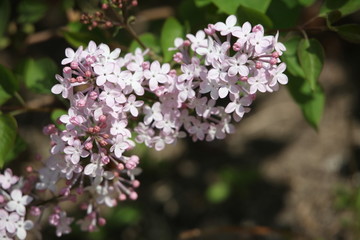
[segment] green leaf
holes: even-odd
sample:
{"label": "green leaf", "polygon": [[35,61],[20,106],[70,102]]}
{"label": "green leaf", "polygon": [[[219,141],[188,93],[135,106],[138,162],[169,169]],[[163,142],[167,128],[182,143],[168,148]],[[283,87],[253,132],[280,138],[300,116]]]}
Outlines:
{"label": "green leaf", "polygon": [[51,88],[55,83],[55,76],[58,71],[57,66],[52,59],[48,58],[43,58],[35,60],[33,59],[28,59],[25,63],[23,71],[23,75],[25,84],[29,89],[36,93],[46,94],[51,93]]}
{"label": "green leaf", "polygon": [[278,1],[271,1],[271,3],[266,13],[266,15],[270,18],[273,23],[273,24],[277,29],[286,28],[291,28],[297,24],[301,11],[302,6],[301,6],[296,2],[298,1],[294,1],[295,4],[288,4],[283,1],[282,1],[276,0]]}
{"label": "green leaf", "polygon": [[285,44],[286,50],[283,54],[281,58],[286,63],[287,67],[287,71],[288,71],[293,75],[295,76],[304,78],[305,74],[302,68],[298,59],[297,52],[298,46],[302,38],[299,36],[295,36],[283,43]]}
{"label": "green leaf", "polygon": [[211,0],[196,0],[194,1],[196,6],[198,7],[202,7],[207,5],[211,3],[213,1]]}
{"label": "green leaf", "polygon": [[11,98],[11,95],[10,95],[5,91],[1,85],[0,86],[0,106],[2,105]]}
{"label": "green leaf", "polygon": [[0,130],[1,134],[0,143],[0,168],[2,168],[5,162],[6,158],[6,157],[11,151],[14,148],[15,138],[16,140],[17,123],[14,117],[13,117],[9,115],[2,114],[1,116],[0,114]]}
{"label": "green leaf", "polygon": [[340,12],[342,17],[346,16],[359,10],[360,8],[360,1],[358,0],[326,0],[322,7],[321,7],[319,16],[323,16],[324,17],[329,13],[333,11],[338,11]]}
{"label": "green leaf", "polygon": [[[140,34],[139,39],[146,45],[144,46],[148,47],[156,53],[158,54],[160,51],[159,41],[155,35],[151,33],[145,33],[141,35]],[[133,40],[129,48],[129,52],[134,52],[136,48],[141,48],[140,44],[134,40]]]}
{"label": "green leaf", "polygon": [[337,27],[332,27],[332,30],[336,31],[342,38],[350,42],[355,43],[360,43],[360,25],[356,24],[345,24],[347,25],[335,26]]}
{"label": "green leaf", "polygon": [[5,163],[9,163],[9,162],[17,157],[21,152],[25,151],[27,147],[27,143],[21,138],[19,134],[18,133],[15,140],[14,147],[10,150],[5,159]]}
{"label": "green leaf", "polygon": [[219,203],[225,200],[229,197],[230,193],[230,186],[226,183],[222,181],[219,181],[209,186],[206,192],[207,199],[211,202],[214,203]]}
{"label": "green leaf", "polygon": [[10,15],[10,1],[8,0],[1,0],[0,3],[0,37],[1,39],[6,30],[8,22]]}
{"label": "green leaf", "polygon": [[0,84],[4,91],[10,95],[12,95],[18,90],[19,86],[17,79],[10,69],[7,68],[0,64]]}
{"label": "green leaf", "polygon": [[67,115],[68,113],[68,112],[62,109],[56,109],[52,111],[51,115],[51,119],[56,126],[61,130],[65,130],[65,126],[63,124],[59,124],[58,119],[63,115]]}
{"label": "green leaf", "polygon": [[337,21],[341,18],[342,15],[340,11],[336,10],[333,11],[328,13],[327,13],[325,17],[326,19],[327,26],[332,30],[333,27],[332,24],[333,23]]}
{"label": "green leaf", "polygon": [[298,0],[301,5],[305,6],[309,6],[313,4],[315,4],[313,3],[317,0]]}
{"label": "green leaf", "polygon": [[270,4],[271,0],[229,0],[225,3],[224,0],[212,0],[213,3],[218,7],[220,11],[230,15],[235,14],[240,6],[252,9],[257,11],[258,12],[265,13],[268,8]]}
{"label": "green leaf", "polygon": [[19,3],[18,8],[18,22],[21,23],[33,23],[39,20],[44,16],[47,11],[48,7],[45,1],[39,0],[23,0]]}
{"label": "green leaf", "polygon": [[80,23],[81,22],[71,22],[67,25],[67,29],[62,32],[65,39],[69,44],[76,48],[80,47],[81,46],[87,46],[90,41],[92,40],[96,42],[104,42],[105,37],[103,32],[100,29],[96,28],[91,31],[89,31],[85,25]]}
{"label": "green leaf", "polygon": [[292,8],[296,7],[299,3],[299,0],[283,0],[279,1],[272,1],[271,4],[274,2],[280,2],[284,3],[287,7],[288,8]]}
{"label": "green leaf", "polygon": [[247,7],[258,11],[262,13],[265,13],[267,10],[271,2],[271,0],[236,0],[239,1],[241,6]]}
{"label": "green leaf", "polygon": [[183,37],[183,28],[181,24],[174,18],[170,16],[165,22],[162,28],[161,34],[161,38],[160,40],[161,46],[163,53],[164,58],[164,62],[169,62],[172,58],[173,52],[168,50],[169,48],[174,47],[174,42],[175,38],[179,37]]}
{"label": "green leaf", "polygon": [[311,87],[308,81],[301,77],[294,76],[288,73],[289,81],[287,85],[289,91],[294,99],[300,107],[302,111],[304,117],[307,121],[313,128],[317,129],[322,116],[325,104],[325,96],[322,88],[318,82],[315,83],[315,88]]}
{"label": "green leaf", "polygon": [[123,207],[114,212],[114,215],[110,218],[114,220],[114,222],[125,224],[133,224],[138,223],[141,217],[141,213],[138,208],[137,208],[130,206],[126,206],[128,207]]}
{"label": "green leaf", "polygon": [[298,49],[298,55],[301,66],[305,74],[305,79],[309,82],[310,88],[314,90],[316,86],[316,83],[322,70],[323,65],[324,61],[324,52],[321,44],[318,40],[314,39],[302,39],[299,44]]}
{"label": "green leaf", "polygon": [[235,14],[238,8],[241,4],[240,0],[228,0],[225,5],[224,2],[224,0],[212,0],[213,4],[219,9],[219,11],[230,15]]}
{"label": "green leaf", "polygon": [[268,16],[263,13],[253,9],[241,6],[240,6],[237,11],[237,13],[238,23],[241,24],[248,21],[249,22],[253,25],[260,24],[261,24],[266,28],[272,28],[273,24],[271,20]]}

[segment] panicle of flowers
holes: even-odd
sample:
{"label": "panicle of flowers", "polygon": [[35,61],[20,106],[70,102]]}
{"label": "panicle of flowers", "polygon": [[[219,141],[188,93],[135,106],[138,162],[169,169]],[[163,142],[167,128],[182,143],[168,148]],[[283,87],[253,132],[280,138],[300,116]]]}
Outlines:
{"label": "panicle of flowers", "polygon": [[259,92],[272,92],[279,89],[279,84],[287,84],[288,78],[284,73],[286,66],[279,58],[286,49],[284,45],[278,41],[278,32],[275,36],[265,35],[263,26],[259,25],[252,27],[248,21],[241,26],[236,26],[237,18],[232,15],[227,18],[225,23],[221,22],[210,24],[204,30],[200,30],[195,34],[186,34],[187,39],[176,38],[175,47],[169,50],[177,50],[172,59],[181,65],[181,72],[174,87],[179,90],[179,99],[182,104],[187,106],[186,114],[191,115],[184,124],[185,130],[192,135],[194,140],[199,139],[213,140],[215,138],[224,138],[225,134],[233,132],[232,120],[238,122],[243,118],[244,114],[250,111],[249,107]]}
{"label": "panicle of flowers", "polygon": [[0,176],[0,239],[25,239],[27,235],[27,231],[33,227],[33,222],[28,219],[30,214],[28,213],[26,208],[33,200],[33,196],[27,195],[31,192],[33,184],[29,184],[29,180],[30,181],[34,182],[35,179],[30,177],[28,179],[24,179],[17,176],[12,173],[11,169],[5,169],[2,175],[1,173]]}
{"label": "panicle of flowers", "polygon": [[[121,49],[110,50],[109,46],[91,41],[86,48],[80,46],[76,51],[68,47],[65,51],[66,57],[60,62],[64,65],[62,75],[55,75],[58,82],[51,90],[69,101],[68,112],[60,117],[57,126],[50,124],[44,128],[44,133],[51,137],[51,156],[44,161],[44,167],[37,171],[39,180],[32,185],[39,191],[49,190],[54,196],[56,205],[48,219],[50,224],[56,227],[57,236],[69,233],[73,222],[78,223],[83,231],[92,231],[106,223],[100,212],[101,206],[114,207],[121,201],[128,199],[137,200],[136,188],[141,184],[135,177],[142,171],[137,167],[141,159],[132,151],[136,145],[142,143],[151,148],[162,150],[166,144],[175,143],[178,138],[189,136],[193,141],[223,139],[226,135],[234,132],[233,121],[237,122],[242,119],[258,92],[272,92],[278,90],[280,84],[286,84],[288,80],[284,73],[286,66],[279,58],[286,49],[278,40],[278,33],[274,36],[266,36],[261,25],[252,26],[248,23],[236,27],[236,16],[229,16],[224,23],[209,24],[207,28],[199,31],[194,35],[188,34],[186,39],[175,39],[174,58],[177,70],[171,68],[170,64],[146,60],[145,55],[149,52],[140,50],[120,56]],[[25,206],[32,200],[30,196],[23,194],[10,173],[6,173],[0,177],[4,207],[1,211],[0,221],[11,218],[9,228],[0,224],[0,232],[11,237],[15,235],[21,239],[25,230]],[[76,220],[68,215],[60,206],[61,201],[75,201],[85,213],[83,218]],[[32,215],[41,217],[43,209],[35,205],[30,208]],[[21,219],[24,231],[19,236],[13,227]],[[26,200],[18,200],[26,196]]]}

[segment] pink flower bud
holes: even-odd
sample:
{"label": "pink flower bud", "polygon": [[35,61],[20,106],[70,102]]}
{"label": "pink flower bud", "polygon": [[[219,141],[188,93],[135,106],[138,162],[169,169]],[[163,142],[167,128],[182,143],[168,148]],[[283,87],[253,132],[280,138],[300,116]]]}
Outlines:
{"label": "pink flower bud", "polygon": [[98,98],[98,93],[94,91],[92,91],[92,93],[91,91],[89,95],[90,99],[95,100]]}
{"label": "pink flower bud", "polygon": [[277,58],[271,58],[270,60],[270,64],[275,65],[277,64]]}
{"label": "pink flower bud", "polygon": [[109,7],[108,4],[104,3],[103,3],[101,7],[104,11],[105,10]]}
{"label": "pink flower bud", "polygon": [[84,107],[86,104],[86,99],[81,99],[77,101],[76,106],[80,107]]}
{"label": "pink flower bud", "polygon": [[3,195],[0,195],[0,204],[4,203],[5,201],[5,199]]}
{"label": "pink flower bud", "polygon": [[246,76],[241,76],[240,79],[241,81],[246,82],[248,79],[248,77]]}
{"label": "pink flower bud", "polygon": [[95,231],[95,226],[93,225],[89,225],[88,227],[88,231],[91,232]]}
{"label": "pink flower bud", "polygon": [[70,83],[76,83],[77,82],[76,78],[72,77],[71,79],[70,77]]}
{"label": "pink flower bud", "polygon": [[32,166],[27,166],[26,168],[26,172],[31,173],[33,172],[33,170]]}
{"label": "pink flower bud", "polygon": [[275,52],[272,53],[272,56],[275,58],[279,58],[279,53],[275,51]]}
{"label": "pink flower bud", "polygon": [[102,122],[106,122],[107,118],[105,115],[101,115],[99,118],[99,121]]}
{"label": "pink flower bud", "polygon": [[96,125],[95,127],[94,125],[94,132],[96,133],[100,132],[101,128],[100,127]]}
{"label": "pink flower bud", "polygon": [[173,56],[173,60],[178,63],[180,63],[182,61],[183,57],[182,53],[178,52],[179,53],[175,53]]}
{"label": "pink flower bud", "polygon": [[102,147],[104,147],[108,145],[108,144],[105,140],[101,139],[99,142]]}
{"label": "pink flower bud", "polygon": [[188,40],[184,40],[183,45],[184,46],[186,47],[191,45],[191,42]]}
{"label": "pink flower bud", "polygon": [[53,134],[57,132],[57,129],[55,125],[54,124],[50,124],[48,125],[43,128],[43,132],[45,135],[49,135]]}
{"label": "pink flower bud", "polygon": [[70,65],[71,69],[77,69],[78,67],[78,63],[73,61],[73,62],[70,63]]}
{"label": "pink flower bud", "polygon": [[107,139],[111,136],[108,134],[102,134],[102,137],[105,139]]}
{"label": "pink flower bud", "polygon": [[58,226],[60,218],[61,217],[57,214],[53,214],[49,216],[49,224],[54,226]]}
{"label": "pink flower bud", "polygon": [[106,27],[109,28],[113,26],[113,23],[110,21],[106,21],[105,24]]}
{"label": "pink flower bud", "polygon": [[74,125],[80,125],[80,122],[79,122],[77,117],[72,117],[69,119],[70,123],[72,123]]}
{"label": "pink flower bud", "polygon": [[146,61],[147,62],[143,62],[142,65],[143,70],[147,70],[150,69],[150,63]]}
{"label": "pink flower bud", "polygon": [[117,165],[117,169],[120,170],[120,171],[125,169],[124,164],[120,163]]}
{"label": "pink flower bud", "polygon": [[88,79],[89,78],[92,76],[92,72],[88,70],[86,72],[85,70],[85,75]]}
{"label": "pink flower bud", "polygon": [[256,62],[255,68],[256,67],[257,69],[261,69],[262,67],[262,62],[258,62],[260,61]]}
{"label": "pink flower bud", "polygon": [[252,30],[254,33],[257,32],[264,32],[264,29],[262,25],[259,24],[255,26],[252,28]]}
{"label": "pink flower bud", "polygon": [[135,179],[132,183],[132,185],[134,188],[138,188],[140,185],[140,181],[136,180]]}
{"label": "pink flower bud", "polygon": [[67,66],[63,68],[63,73],[69,74],[72,73],[72,69],[69,67]]}
{"label": "pink flower bud", "polygon": [[204,29],[205,33],[209,35],[213,35],[214,34],[216,30],[215,31],[215,26],[212,24],[208,24],[208,28],[206,28]]}
{"label": "pink flower bud", "polygon": [[94,147],[93,146],[92,142],[86,142],[85,144],[85,148],[86,150],[90,150]]}
{"label": "pink flower bud", "polygon": [[125,194],[121,193],[118,198],[120,201],[123,201],[127,199],[127,196]]}
{"label": "pink flower bud", "polygon": [[104,226],[106,223],[106,219],[101,217],[99,219],[98,217],[98,222],[99,226]]}
{"label": "pink flower bud", "polygon": [[169,76],[174,78],[178,75],[177,74],[175,69],[171,69],[168,74]]}
{"label": "pink flower bud", "polygon": [[110,158],[108,156],[104,156],[101,158],[101,162],[105,165],[106,165],[110,162]]}
{"label": "pink flower bud", "polygon": [[235,42],[233,46],[233,50],[236,51],[237,51],[241,50],[241,46],[240,42]]}
{"label": "pink flower bud", "polygon": [[79,77],[76,77],[76,79],[78,83],[82,83],[84,80],[85,79],[81,76],[77,76]]}
{"label": "pink flower bud", "polygon": [[41,213],[41,209],[39,207],[33,206],[30,208],[30,214],[34,216],[40,216]]}
{"label": "pink flower bud", "polygon": [[90,133],[94,133],[94,128],[92,127],[90,127],[86,130]]}
{"label": "pink flower bud", "polygon": [[129,195],[130,199],[132,200],[136,200],[138,198],[138,194],[135,192],[131,192]]}
{"label": "pink flower bud", "polygon": [[135,155],[132,155],[129,160],[128,159],[125,165],[127,169],[134,169],[137,165],[139,162],[139,157]]}

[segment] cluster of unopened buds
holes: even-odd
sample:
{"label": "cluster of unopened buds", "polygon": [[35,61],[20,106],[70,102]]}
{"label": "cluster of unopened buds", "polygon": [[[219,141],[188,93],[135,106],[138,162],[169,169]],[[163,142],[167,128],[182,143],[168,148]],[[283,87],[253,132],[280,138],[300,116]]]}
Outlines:
{"label": "cluster of unopened buds", "polygon": [[[91,30],[95,28],[104,28],[104,29],[113,27],[114,25],[117,26],[121,26],[128,23],[125,23],[125,19],[122,15],[125,9],[126,13],[130,9],[138,5],[138,1],[136,0],[105,0],[101,5],[101,10],[103,11],[97,11],[93,13],[83,13],[81,16],[80,21],[84,24],[88,25],[88,29]],[[115,11],[120,10],[119,14],[122,16],[118,19],[110,19],[104,12],[108,11],[106,10],[111,10]]]}
{"label": "cluster of unopened buds", "polygon": [[[100,212],[100,206],[115,207],[119,201],[128,199],[137,200],[136,188],[141,184],[135,178],[141,171],[138,166],[140,160],[133,150],[137,144],[144,144],[148,147],[162,150],[166,144],[175,143],[178,138],[188,136],[194,141],[221,139],[235,130],[233,123],[242,119],[258,92],[272,92],[278,90],[280,84],[286,84],[288,80],[284,73],[286,66],[279,59],[285,49],[284,45],[278,41],[278,36],[266,36],[261,25],[252,26],[247,22],[241,26],[236,26],[236,16],[229,16],[224,23],[209,24],[207,28],[199,31],[194,35],[188,34],[186,39],[175,39],[175,48],[169,49],[175,51],[174,58],[176,69],[171,69],[170,64],[146,60],[147,51],[140,50],[120,56],[121,49],[110,50],[107,45],[90,42],[87,48],[80,47],[75,51],[69,48],[65,52],[63,74],[55,77],[60,82],[51,89],[54,94],[59,94],[71,103],[67,113],[59,118],[59,126],[49,125],[44,128],[44,133],[51,137],[51,156],[44,161],[44,168],[34,172],[38,176],[32,187],[23,188],[15,184],[18,180],[11,175],[11,170],[6,170],[0,179],[2,186],[1,198],[0,221],[10,220],[6,224],[0,224],[0,232],[10,238],[16,236],[22,240],[29,222],[24,221],[25,209],[32,209],[33,215],[41,217],[45,208],[39,202],[38,192],[48,191],[53,194],[53,206],[49,219],[50,224],[56,226],[57,237],[72,231],[70,225],[73,221],[61,207],[62,201],[75,201],[85,212],[83,219],[77,220],[82,230],[91,231],[106,223]],[[31,199],[36,199],[36,205],[30,205]],[[24,226],[16,231],[13,225]]]}

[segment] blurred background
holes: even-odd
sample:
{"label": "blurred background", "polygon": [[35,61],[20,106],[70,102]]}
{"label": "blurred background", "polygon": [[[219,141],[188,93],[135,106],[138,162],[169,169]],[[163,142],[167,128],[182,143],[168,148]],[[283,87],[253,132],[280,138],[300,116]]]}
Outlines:
{"label": "blurred background", "polygon": [[[258,95],[250,113],[236,126],[237,132],[221,141],[195,143],[188,139],[179,140],[177,144],[169,146],[162,152],[156,152],[141,146],[134,151],[141,156],[142,174],[138,177],[141,182],[138,200],[125,202],[113,209],[105,210],[108,225],[93,233],[84,233],[75,227],[71,234],[61,237],[65,239],[109,239],[143,240],[248,239],[290,239],[337,240],[360,239],[360,100],[359,90],[360,84],[359,45],[345,41],[333,32],[325,30],[307,33],[321,41],[325,51],[325,61],[319,80],[324,90],[326,98],[323,114],[316,131],[304,118],[301,110],[284,86],[277,93]],[[66,103],[50,93],[51,86],[55,83],[54,75],[60,71],[65,48],[85,44],[92,39],[98,43],[105,42],[126,52],[132,41],[126,32],[121,30],[114,36],[110,31],[95,29],[89,32],[86,26],[79,23],[81,11],[94,11],[97,1],[54,0],[48,1],[12,0],[9,7],[4,0],[0,0],[0,18],[8,14],[0,36],[0,64],[10,69],[21,79],[20,92],[30,110],[16,116],[19,127],[18,154],[10,157],[7,165],[21,174],[27,165],[41,166],[39,159],[49,155],[49,138],[42,134],[42,127],[56,119],[58,112],[66,109]],[[133,26],[138,34],[151,33],[154,49],[158,48],[156,36],[160,35],[162,25],[167,18],[174,16],[192,33],[220,20],[224,21],[227,15],[210,1],[180,0],[167,1],[153,0],[139,1],[133,13],[136,18]],[[317,14],[323,1],[272,0],[264,13],[274,22],[270,31],[278,29],[284,33],[288,31],[289,26],[275,16],[290,15],[289,20],[295,26],[307,21]],[[355,12],[341,19],[337,24],[360,23],[360,12]],[[15,110],[19,104],[14,98],[2,102],[1,111]],[[55,239],[54,228],[48,227],[43,232],[43,239]],[[313,21],[313,26],[324,25],[324,20]],[[72,212],[75,217],[78,213],[75,207]]]}

